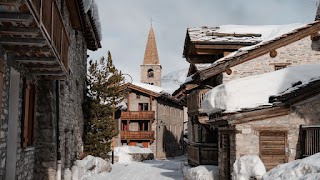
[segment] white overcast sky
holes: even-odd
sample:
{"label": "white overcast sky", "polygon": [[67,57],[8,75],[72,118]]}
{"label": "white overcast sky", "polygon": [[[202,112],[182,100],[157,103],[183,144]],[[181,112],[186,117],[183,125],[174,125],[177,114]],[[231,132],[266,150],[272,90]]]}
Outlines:
{"label": "white overcast sky", "polygon": [[140,65],[143,61],[144,53],[151,20],[152,17],[157,44],[159,57],[162,67],[162,75],[188,67],[188,64],[182,56],[184,42],[187,28],[201,26],[216,26],[228,24],[255,25],[283,24],[294,23],[307,23],[314,20],[317,7],[317,0],[114,0],[95,0],[98,5],[101,24],[102,26],[102,48],[97,51],[89,51],[90,59],[98,59],[102,56],[107,56],[107,51],[110,49],[115,66],[124,73],[128,73],[133,77],[134,81],[140,81]]}

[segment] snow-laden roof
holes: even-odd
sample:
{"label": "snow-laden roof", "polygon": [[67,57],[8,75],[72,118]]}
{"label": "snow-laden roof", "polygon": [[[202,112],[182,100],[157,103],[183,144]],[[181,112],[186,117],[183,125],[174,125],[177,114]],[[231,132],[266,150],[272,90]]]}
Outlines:
{"label": "snow-laden roof", "polygon": [[162,88],[158,86],[148,84],[139,82],[132,82],[133,85],[140,87],[145,89],[159,94],[164,91],[163,88]]}
{"label": "snow-laden roof", "polygon": [[171,94],[180,87],[181,84],[185,83],[187,76],[188,72],[188,68],[187,68],[171,72],[163,76],[161,80],[161,85],[165,92]]}
{"label": "snow-laden roof", "polygon": [[245,108],[254,108],[265,105],[273,105],[269,103],[269,97],[271,96],[288,93],[313,81],[320,79],[320,65],[316,64],[305,65],[287,68],[276,71],[269,73],[242,78],[227,82],[216,87],[209,91],[205,96],[202,105],[203,110],[208,114],[212,114],[218,112],[224,111],[225,112],[233,112],[240,111]]}
{"label": "snow-laden roof", "polygon": [[203,63],[199,64],[194,64],[198,72],[199,71],[206,69],[212,65],[212,63]]}
{"label": "snow-laden roof", "polygon": [[[261,41],[262,41],[261,36],[260,34],[250,35],[246,34],[251,32],[245,31],[241,29],[247,30],[249,29],[245,27],[247,26],[229,25],[223,25],[225,26],[215,27],[205,27],[207,26],[192,28],[188,28],[188,34],[190,38],[191,41],[196,42],[219,42],[240,43],[253,43],[255,44]],[[237,36],[233,35],[236,33],[237,35],[242,34],[241,36]],[[231,35],[225,35],[227,34],[225,33],[229,34]]]}
{"label": "snow-laden roof", "polygon": [[85,13],[88,13],[86,12],[91,11],[91,14],[92,18],[94,21],[100,41],[102,39],[102,35],[101,24],[99,17],[98,7],[96,2],[94,1],[96,0],[82,0],[84,8]]}
{"label": "snow-laden roof", "polygon": [[265,174],[262,178],[264,180],[268,180],[270,179],[275,180],[288,179],[286,180],[293,179],[299,180],[306,179],[313,180],[320,179],[320,153],[318,153],[311,156],[301,159],[296,160],[291,162],[280,165],[279,165]]}

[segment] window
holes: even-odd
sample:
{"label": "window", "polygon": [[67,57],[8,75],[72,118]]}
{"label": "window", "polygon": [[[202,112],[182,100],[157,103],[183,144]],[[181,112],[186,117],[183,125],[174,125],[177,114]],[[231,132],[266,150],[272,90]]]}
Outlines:
{"label": "window", "polygon": [[320,140],[319,142],[320,136],[320,126],[302,126],[300,130],[301,131],[300,135],[301,147],[301,158],[307,157],[315,154],[319,152],[320,152]]}
{"label": "window", "polygon": [[22,119],[23,117],[22,124],[22,147],[24,148],[33,144],[34,137],[35,117],[36,119],[35,113],[36,115],[36,104],[35,87],[30,81],[26,80],[24,80],[23,93],[23,110]]}
{"label": "window", "polygon": [[140,97],[140,94],[136,94],[136,99],[140,99],[141,95]]}
{"label": "window", "polygon": [[153,69],[149,69],[148,72],[148,77],[150,78],[154,77],[154,73]]}
{"label": "window", "polygon": [[139,103],[138,106],[138,110],[141,111],[147,111],[150,109],[148,108],[149,104],[147,103]]}
{"label": "window", "polygon": [[277,70],[283,69],[287,67],[287,65],[276,65],[275,64],[274,69]]}

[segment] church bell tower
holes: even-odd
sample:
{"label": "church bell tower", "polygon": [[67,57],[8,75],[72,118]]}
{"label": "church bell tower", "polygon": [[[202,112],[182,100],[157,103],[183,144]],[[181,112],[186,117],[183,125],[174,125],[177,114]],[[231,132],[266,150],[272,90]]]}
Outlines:
{"label": "church bell tower", "polygon": [[150,84],[152,85],[161,86],[161,74],[162,68],[159,62],[159,60],[154,32],[152,25],[151,25],[149,33],[146,47],[144,56],[144,60],[142,65],[139,66],[141,67],[140,78],[141,82]]}

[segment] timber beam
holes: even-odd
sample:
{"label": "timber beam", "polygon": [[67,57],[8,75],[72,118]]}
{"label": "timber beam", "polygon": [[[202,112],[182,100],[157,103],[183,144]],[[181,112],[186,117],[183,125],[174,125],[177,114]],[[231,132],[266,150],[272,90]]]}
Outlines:
{"label": "timber beam", "polygon": [[40,46],[45,46],[46,44],[46,40],[41,38],[30,38],[14,37],[0,37],[0,44],[11,45],[23,45]]}
{"label": "timber beam", "polygon": [[33,28],[23,27],[7,26],[0,26],[0,35],[31,35],[29,36],[35,35],[37,35],[42,32],[41,31],[39,28]]}
{"label": "timber beam", "polygon": [[4,12],[0,12],[0,21],[16,22],[20,22],[31,21],[33,17],[32,16],[31,14],[21,13]]}
{"label": "timber beam", "polygon": [[27,63],[34,62],[32,63],[43,62],[53,62],[57,59],[54,57],[35,57],[21,56],[17,56],[16,55],[15,60],[23,63]]}

